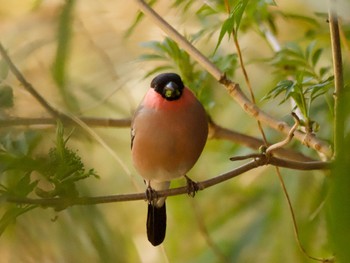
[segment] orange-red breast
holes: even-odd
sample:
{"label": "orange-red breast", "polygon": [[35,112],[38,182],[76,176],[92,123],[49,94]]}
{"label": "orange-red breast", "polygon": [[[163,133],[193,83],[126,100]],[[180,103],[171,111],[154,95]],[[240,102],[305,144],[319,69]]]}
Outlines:
{"label": "orange-red breast", "polygon": [[[134,165],[139,174],[143,177],[148,187],[156,191],[168,189],[170,185],[170,180],[184,176],[194,165],[198,159],[205,145],[208,133],[208,122],[205,110],[201,104],[194,95],[183,83],[179,75],[172,73],[165,73],[157,76],[151,81],[151,86],[140,105],[136,111],[132,123],[132,140],[131,144],[132,148],[132,156]],[[156,200],[150,200],[148,205],[147,228],[148,240],[155,246],[161,244],[165,238],[166,226],[166,213],[165,198],[160,198]]]}

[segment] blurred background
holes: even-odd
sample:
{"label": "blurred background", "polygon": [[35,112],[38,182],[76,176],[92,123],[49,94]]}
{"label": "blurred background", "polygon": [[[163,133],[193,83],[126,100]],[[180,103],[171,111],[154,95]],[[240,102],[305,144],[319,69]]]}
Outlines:
{"label": "blurred background", "polygon": [[[291,215],[274,167],[264,166],[198,193],[194,199],[185,195],[167,198],[168,224],[166,240],[162,246],[154,248],[148,243],[145,230],[147,204],[143,201],[126,202],[84,206],[73,206],[61,211],[38,207],[12,220],[6,221],[6,206],[2,203],[2,234],[0,238],[1,262],[270,262],[312,262],[300,250],[295,239]],[[17,67],[47,102],[61,111],[78,116],[118,119],[130,118],[149,86],[151,79],[161,70],[181,73],[184,68],[173,62],[169,53],[161,51],[157,43],[165,44],[165,34],[147,18],[139,15],[137,5],[132,1],[120,1],[0,0],[0,40]],[[80,156],[87,169],[93,169],[100,178],[90,177],[76,183],[80,196],[97,196],[141,192],[145,190],[142,179],[138,176],[131,163],[129,127],[91,127],[93,135],[84,128],[76,126],[65,126],[66,138],[71,135],[66,145]],[[219,10],[224,5],[219,1],[156,1],[154,8],[181,33],[189,37],[200,50],[214,61],[248,92],[232,40],[225,37],[214,55],[222,23],[227,17],[223,11],[210,16],[208,10]],[[312,256],[329,257],[332,253],[327,236],[324,204],[326,196],[326,172],[281,169],[296,215],[301,243]],[[331,66],[328,26],[323,15],[327,10],[326,1],[257,1],[250,1],[264,14],[274,14],[275,36],[282,47],[287,43],[293,42],[305,49],[313,40],[317,40],[317,46],[324,49],[320,62],[323,66]],[[292,123],[290,103],[279,104],[280,100],[261,100],[276,84],[276,68],[271,59],[276,52],[258,30],[257,24],[250,26],[252,16],[242,23],[242,30],[238,37],[250,79],[259,107],[278,119]],[[261,138],[256,121],[248,116],[228,95],[226,91],[196,64],[191,75],[185,77],[186,84],[192,87],[214,121],[221,126],[248,135]],[[233,142],[220,139],[209,139],[202,155],[195,167],[187,174],[195,181],[205,180],[235,168],[245,162],[230,162],[228,158],[257,151]],[[44,156],[56,143],[55,125],[20,125],[0,128],[2,138],[2,147],[33,156]],[[8,73],[0,84],[11,86],[13,93],[13,105],[1,109],[1,120],[12,117],[35,118],[50,117],[49,113],[25,90],[12,74]],[[312,118],[321,126],[318,136],[326,140],[331,141],[330,113],[325,100],[315,101]],[[316,153],[295,141],[288,147],[319,160]],[[283,139],[282,135],[264,126],[268,141],[273,143]],[[185,180],[180,179],[173,182],[172,186],[185,185]],[[341,2],[343,14],[348,14],[348,5]],[[4,172],[0,181],[5,185],[8,174]],[[278,13],[293,14],[300,17],[277,15]]]}

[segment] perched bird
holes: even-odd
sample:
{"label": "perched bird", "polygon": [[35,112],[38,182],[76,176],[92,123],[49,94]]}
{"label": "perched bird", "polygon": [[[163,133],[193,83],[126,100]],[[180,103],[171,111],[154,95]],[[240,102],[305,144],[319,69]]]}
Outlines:
{"label": "perched bird", "polygon": [[[171,180],[184,176],[191,182],[185,174],[195,165],[206,143],[208,132],[208,122],[205,110],[201,104],[187,87],[185,87],[179,75],[172,73],[165,73],[157,76],[152,80],[150,88],[135,113],[132,121],[131,140],[132,157],[135,168],[144,179],[149,191],[154,192],[156,197],[156,191],[169,189]],[[148,203],[147,232],[148,240],[155,246],[161,244],[165,238],[166,226],[166,212],[165,197],[157,198],[150,197]]]}

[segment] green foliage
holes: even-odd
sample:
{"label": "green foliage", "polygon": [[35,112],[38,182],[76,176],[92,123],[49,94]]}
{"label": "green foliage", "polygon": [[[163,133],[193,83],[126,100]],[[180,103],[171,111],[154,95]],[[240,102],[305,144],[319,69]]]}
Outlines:
{"label": "green foliage", "polygon": [[[38,133],[30,131],[18,134],[16,138],[11,134],[4,135],[0,142],[1,151],[0,152],[0,195],[0,200],[5,201],[7,197],[25,198],[29,197],[52,198],[56,197],[73,198],[79,196],[79,192],[76,183],[81,180],[96,175],[93,169],[86,171],[83,163],[77,153],[67,147],[68,138],[64,140],[64,130],[62,124],[58,121],[56,136],[56,146],[50,149],[48,155],[44,156],[33,156],[33,151],[40,139]],[[14,222],[17,217],[37,207],[37,205],[17,204],[6,204],[6,208],[3,206],[3,214],[0,220],[0,235],[9,224]],[[56,210],[67,208],[63,205],[55,207]],[[42,185],[46,186],[45,190]]]}
{"label": "green foliage", "polygon": [[220,44],[224,36],[227,34],[230,39],[231,34],[232,35],[237,39],[238,31],[245,9],[249,1],[247,0],[238,0],[240,1],[235,1],[235,3],[233,7],[233,9],[229,15],[229,16],[224,22],[222,25],[217,45],[216,44],[215,51],[216,51]]}
{"label": "green foliage", "polygon": [[7,78],[9,72],[9,68],[7,63],[2,59],[0,61],[0,82],[1,82]]}
{"label": "green foliage", "polygon": [[64,5],[62,9],[59,20],[59,24],[57,38],[57,45],[56,54],[52,69],[53,78],[57,84],[58,88],[61,93],[65,103],[72,110],[78,110],[78,104],[72,92],[67,86],[67,64],[68,64],[71,45],[71,39],[73,19],[74,16],[72,15],[74,8],[75,4],[75,0],[67,0]]}
{"label": "green foliage", "polygon": [[[144,17],[144,15],[143,13],[139,11],[136,16],[132,24],[128,29],[125,34],[125,37],[129,37],[134,31],[136,27],[137,27]],[[149,6],[153,6],[157,1],[158,0],[151,0],[147,2]]]}
{"label": "green foliage", "polygon": [[292,98],[296,104],[295,108],[298,108],[302,114],[304,119],[304,123],[301,123],[310,131],[316,131],[318,126],[312,127],[315,123],[310,116],[312,106],[315,99],[322,95],[327,96],[328,91],[334,86],[333,76],[329,76],[330,67],[328,66],[318,68],[317,65],[323,52],[323,48],[316,48],[316,42],[314,41],[309,44],[304,51],[297,43],[290,43],[283,49],[275,54],[270,63],[276,69],[275,74],[280,78],[282,78],[273,89],[271,89],[263,99],[267,100],[276,98],[279,94],[284,94],[284,96],[280,103],[281,104]]}
{"label": "green foliage", "polygon": [[[35,132],[27,127],[12,127],[0,130],[0,235],[14,223],[15,227],[1,237],[11,249],[5,253],[13,255],[13,262],[26,261],[25,256],[38,262],[55,261],[83,262],[87,260],[97,262],[128,262],[154,260],[143,253],[145,207],[143,203],[132,202],[99,206],[76,206],[66,209],[70,200],[82,195],[94,195],[100,191],[104,193],[134,192],[129,179],[114,175],[125,171],[110,169],[114,162],[81,149],[91,149],[93,143],[78,138],[80,152],[71,149],[68,142],[76,142],[72,135],[65,136],[62,125],[58,123],[55,137],[49,129],[40,127]],[[181,33],[246,92],[233,41],[239,41],[256,98],[266,93],[264,110],[279,119],[296,109],[301,113],[308,131],[319,130],[327,140],[332,140],[331,118],[325,118],[325,110],[332,117],[332,90],[334,82],[331,70],[327,15],[313,13],[305,3],[301,3],[304,10],[288,9],[288,4],[299,5],[294,1],[286,1],[282,7],[275,0],[253,0],[163,1],[151,0],[147,2],[163,15],[175,15],[174,28],[185,28]],[[218,250],[231,262],[310,262],[298,249],[289,212],[281,189],[272,169],[264,166],[196,195],[195,210],[190,205],[186,196],[168,197],[169,209],[167,238],[164,244],[168,261],[195,262],[219,262]],[[113,111],[93,112],[115,117],[115,108],[121,109],[125,117],[129,116],[131,106],[123,101],[129,95],[129,87],[140,77],[138,72],[125,70],[125,61],[134,61],[135,57],[125,38],[122,46],[116,46],[115,39],[121,38],[119,30],[125,26],[124,21],[131,24],[124,37],[134,33],[133,41],[144,41],[148,30],[153,33],[152,28],[141,27],[144,15],[134,8],[123,8],[128,14],[119,21],[119,8],[107,9],[124,1],[86,2],[78,6],[76,0],[67,0],[54,10],[61,10],[57,17],[50,16],[54,23],[57,37],[53,61],[48,61],[62,100],[70,111],[76,111],[87,96],[81,85],[73,85],[69,77],[73,73],[85,80],[86,73],[90,82],[96,74],[96,83],[88,86],[98,87],[113,78],[107,86],[121,85],[112,73],[115,69],[128,82],[123,94],[111,103]],[[347,257],[349,212],[346,203],[349,198],[348,155],[344,155],[332,172],[332,183],[320,172],[281,169],[293,204],[302,245],[311,256],[327,257],[335,251],[340,260]],[[170,38],[142,43],[144,52],[139,61],[148,77],[166,71],[179,72],[187,86],[194,91],[216,122],[235,131],[260,136],[256,127],[250,125],[244,112],[221,90],[215,87],[220,85]],[[189,175],[200,181],[236,166],[228,162],[228,156],[245,154],[248,150],[241,145],[224,140],[208,140],[204,154]],[[30,49],[28,57],[22,58],[27,43],[21,40],[21,46],[11,46],[11,54],[22,69],[30,69],[24,72],[29,81],[41,88],[38,83],[51,83],[36,80],[31,67],[38,64],[40,72],[48,72],[41,56],[53,47]],[[0,59],[0,117],[17,112],[15,86],[8,77],[9,67]],[[129,132],[104,129],[102,134],[113,150],[130,155],[129,148],[120,146],[129,144]],[[36,205],[6,202],[10,196],[18,199],[33,198],[63,198],[69,202],[44,210]],[[108,166],[100,186],[85,179],[96,176],[95,171],[86,169],[79,154],[100,166]],[[91,89],[91,93],[101,95],[88,97],[94,103],[101,104],[100,98],[107,98],[100,88]],[[270,32],[283,49],[276,53],[265,32]],[[350,35],[348,22],[345,18],[341,23],[345,45]],[[35,0],[32,12],[42,12],[41,0]],[[112,61],[108,70],[95,66],[106,60]],[[83,53],[83,59],[79,56],[81,40],[86,44],[83,48],[93,54]],[[178,242],[188,236],[189,229],[193,229],[192,242]],[[292,147],[307,153],[312,152],[296,142]],[[100,19],[99,15],[114,15],[118,13],[118,19]],[[266,129],[267,139],[271,142],[275,140],[274,134]],[[325,218],[324,205],[328,201],[328,218]],[[322,119],[326,125],[317,126],[316,120]],[[220,105],[219,111],[211,110],[213,104]],[[41,138],[53,136],[55,143]],[[48,240],[40,238],[49,230]],[[85,17],[96,10],[96,17]],[[89,59],[89,66],[78,64]],[[276,111],[274,99],[281,103]],[[195,216],[197,207],[202,207],[199,215]],[[292,99],[295,103],[294,110],[289,106]],[[343,149],[350,148],[348,139]],[[51,54],[43,58],[45,62],[51,58]],[[72,29],[77,18],[80,23]],[[330,225],[328,234],[325,220]],[[329,247],[329,236],[334,248]],[[50,224],[53,212],[55,222]],[[92,6],[97,9],[87,11]],[[9,38],[9,43],[17,43]],[[135,16],[133,21],[126,19]]]}
{"label": "green foliage", "polygon": [[7,79],[9,71],[9,68],[6,62],[2,59],[0,61],[0,112],[2,109],[11,108],[13,105],[13,92],[12,87],[7,84],[2,83]]}
{"label": "green foliage", "polygon": [[[162,63],[146,73],[145,78],[164,71],[174,71],[179,72],[185,84],[189,86],[197,95],[207,109],[213,100],[212,98],[213,94],[212,84],[213,85],[210,75],[198,68],[197,63],[192,60],[188,54],[177,45],[174,41],[169,38],[165,38],[165,40],[161,42],[157,41],[152,41],[143,43],[142,46],[150,50],[150,53],[146,53],[140,56],[140,61],[158,61]],[[212,58],[213,62],[223,71],[225,72],[229,70],[228,76],[232,76],[234,71],[233,69],[237,63],[237,59],[236,55],[221,56],[215,55]]]}
{"label": "green foliage", "polygon": [[96,175],[93,169],[86,171],[81,159],[74,150],[73,151],[66,146],[69,138],[64,139],[64,130],[62,124],[58,121],[56,136],[56,147],[50,149],[47,158],[38,170],[43,177],[52,185],[52,190],[45,190],[38,187],[35,191],[37,195],[43,198],[61,197],[72,198],[80,196],[75,183],[80,180]]}
{"label": "green foliage", "polygon": [[13,106],[13,91],[11,86],[7,85],[1,85],[0,83],[0,108],[9,108]]}

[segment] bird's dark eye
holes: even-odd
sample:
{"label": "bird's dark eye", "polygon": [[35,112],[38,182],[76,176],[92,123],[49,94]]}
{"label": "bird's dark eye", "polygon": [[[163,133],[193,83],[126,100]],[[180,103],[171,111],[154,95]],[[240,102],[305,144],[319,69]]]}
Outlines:
{"label": "bird's dark eye", "polygon": [[164,97],[169,100],[175,99],[179,97],[181,94],[181,93],[178,86],[175,82],[168,82],[164,87],[162,92],[163,96]]}

